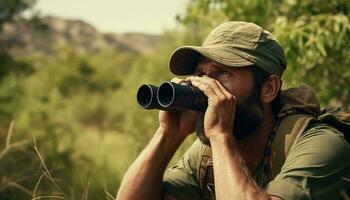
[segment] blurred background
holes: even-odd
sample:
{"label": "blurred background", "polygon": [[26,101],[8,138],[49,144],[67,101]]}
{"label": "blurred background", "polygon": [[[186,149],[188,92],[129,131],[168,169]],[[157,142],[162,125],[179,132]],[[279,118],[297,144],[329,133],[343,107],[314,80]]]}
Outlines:
{"label": "blurred background", "polygon": [[[302,82],[310,84],[315,90],[323,106],[341,106],[348,111],[350,107],[350,1],[344,0],[164,0],[137,1],[101,0],[0,0],[0,199],[113,199],[125,171],[152,136],[158,124],[158,112],[141,110],[137,106],[135,98],[138,87],[144,83],[158,84],[172,78],[168,68],[168,60],[171,53],[175,48],[183,44],[199,45],[211,29],[222,22],[230,20],[243,20],[257,23],[274,34],[285,49],[288,60],[288,67],[284,77],[284,87],[296,86]],[[196,136],[192,136],[186,140],[172,161],[176,160]]]}

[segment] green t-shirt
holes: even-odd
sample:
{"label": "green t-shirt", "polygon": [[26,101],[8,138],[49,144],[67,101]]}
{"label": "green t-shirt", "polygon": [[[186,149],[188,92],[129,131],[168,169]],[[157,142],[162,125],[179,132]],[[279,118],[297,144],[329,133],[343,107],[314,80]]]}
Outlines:
{"label": "green t-shirt", "polygon": [[[345,140],[344,135],[335,129],[325,124],[320,124],[307,130],[298,138],[286,157],[285,162],[279,174],[262,189],[270,195],[277,196],[285,200],[294,200],[321,199],[319,200],[340,199],[340,190],[350,187],[350,146]],[[178,199],[201,199],[201,191],[197,175],[197,171],[200,160],[203,144],[197,139],[187,151],[176,165],[166,170],[163,180],[163,186],[166,191]]]}

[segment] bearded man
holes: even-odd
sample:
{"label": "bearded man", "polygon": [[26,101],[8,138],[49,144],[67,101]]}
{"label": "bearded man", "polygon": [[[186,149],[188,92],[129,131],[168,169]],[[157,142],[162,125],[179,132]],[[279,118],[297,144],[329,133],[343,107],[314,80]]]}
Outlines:
{"label": "bearded man", "polygon": [[[282,199],[286,200],[299,199],[339,199],[341,190],[348,186],[349,180],[346,176],[350,168],[350,147],[343,134],[333,127],[315,120],[321,112],[319,105],[311,88],[305,85],[285,91],[281,91],[281,77],[287,66],[284,50],[271,33],[252,23],[232,21],[221,24],[210,33],[202,46],[184,46],[175,50],[169,61],[170,70],[176,75],[189,75],[185,78],[175,78],[171,80],[179,84],[189,82],[203,92],[208,97],[208,106],[205,113],[175,110],[159,112],[159,127],[149,143],[131,166],[124,177],[117,196],[117,200],[132,199],[152,200],[163,199],[170,200],[179,199]],[[166,169],[169,162],[184,139],[193,132],[197,132],[198,138],[187,151],[176,165]]]}

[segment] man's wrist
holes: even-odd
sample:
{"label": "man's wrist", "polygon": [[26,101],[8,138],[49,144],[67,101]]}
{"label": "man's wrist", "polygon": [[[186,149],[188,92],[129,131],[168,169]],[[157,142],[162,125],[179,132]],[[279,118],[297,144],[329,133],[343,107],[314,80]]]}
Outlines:
{"label": "man's wrist", "polygon": [[211,146],[226,146],[235,147],[235,140],[234,136],[230,133],[217,133],[215,134],[209,138]]}
{"label": "man's wrist", "polygon": [[175,146],[176,148],[181,145],[185,138],[183,137],[179,134],[175,132],[170,131],[162,128],[163,127],[159,127],[156,132],[156,135],[161,138],[162,142],[166,143],[167,146]]}

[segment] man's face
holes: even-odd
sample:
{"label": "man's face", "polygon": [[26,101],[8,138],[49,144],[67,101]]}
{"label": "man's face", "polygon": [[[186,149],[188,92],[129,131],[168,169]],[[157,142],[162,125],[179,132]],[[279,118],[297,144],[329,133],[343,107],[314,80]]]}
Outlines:
{"label": "man's face", "polygon": [[[236,97],[237,101],[235,119],[233,127],[234,127],[233,133],[236,139],[242,139],[249,135],[253,134],[254,132],[261,124],[263,116],[263,105],[260,94],[260,86],[255,86],[252,73],[248,68],[232,68],[215,62],[202,57],[199,62],[195,71],[194,75],[199,76],[205,75],[217,80],[224,86],[226,90]],[[202,143],[209,145],[209,141],[204,134],[204,113],[199,119],[197,125],[196,132]]]}

